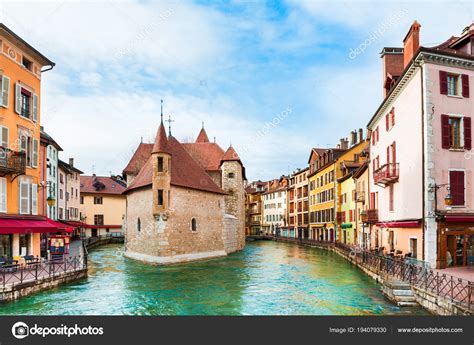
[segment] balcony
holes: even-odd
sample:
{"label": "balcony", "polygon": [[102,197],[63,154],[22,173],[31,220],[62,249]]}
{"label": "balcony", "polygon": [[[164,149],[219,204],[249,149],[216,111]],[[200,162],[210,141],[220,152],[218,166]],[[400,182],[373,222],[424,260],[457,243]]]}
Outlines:
{"label": "balcony", "polygon": [[356,202],[365,202],[365,191],[356,191],[356,195],[355,196]]}
{"label": "balcony", "polygon": [[376,170],[374,171],[373,176],[375,184],[382,186],[386,186],[393,183],[397,182],[399,178],[399,163],[389,163],[382,166]]}
{"label": "balcony", "polygon": [[4,176],[8,174],[12,174],[18,176],[24,174],[26,169],[26,156],[24,152],[18,152],[14,151],[1,147],[0,148],[0,173]]}
{"label": "balcony", "polygon": [[247,208],[247,213],[250,214],[260,214],[261,212],[260,204],[256,205],[258,206],[252,206]]}
{"label": "balcony", "polygon": [[364,213],[361,213],[361,218],[362,222],[372,224],[378,222],[378,209],[369,209],[365,211],[365,215]]}

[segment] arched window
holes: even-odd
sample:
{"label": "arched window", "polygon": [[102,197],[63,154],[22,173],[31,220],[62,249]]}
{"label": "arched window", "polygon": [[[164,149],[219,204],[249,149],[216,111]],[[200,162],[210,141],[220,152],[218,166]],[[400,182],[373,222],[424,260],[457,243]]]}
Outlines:
{"label": "arched window", "polygon": [[140,232],[141,230],[141,221],[139,217],[137,220],[137,231]]}
{"label": "arched window", "polygon": [[191,230],[193,231],[197,231],[197,222],[196,218],[192,218],[191,223]]}

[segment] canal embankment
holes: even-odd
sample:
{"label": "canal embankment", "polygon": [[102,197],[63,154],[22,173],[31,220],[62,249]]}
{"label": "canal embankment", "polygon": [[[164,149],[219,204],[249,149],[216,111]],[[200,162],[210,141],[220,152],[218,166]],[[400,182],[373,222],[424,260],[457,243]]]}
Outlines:
{"label": "canal embankment", "polygon": [[63,258],[47,260],[43,259],[36,259],[31,262],[27,262],[20,264],[5,266],[0,269],[0,303],[16,300],[44,290],[52,289],[64,284],[70,283],[88,277],[88,251],[103,245],[114,243],[124,243],[124,236],[97,236],[71,242],[69,252]]}
{"label": "canal embankment", "polygon": [[280,237],[271,237],[267,236],[266,239],[329,250],[334,252],[345,259],[379,283],[384,296],[394,304],[401,307],[419,305],[431,313],[438,315],[474,315],[474,282],[438,272],[424,266],[413,264],[379,255],[350,246],[339,243],[327,242]]}

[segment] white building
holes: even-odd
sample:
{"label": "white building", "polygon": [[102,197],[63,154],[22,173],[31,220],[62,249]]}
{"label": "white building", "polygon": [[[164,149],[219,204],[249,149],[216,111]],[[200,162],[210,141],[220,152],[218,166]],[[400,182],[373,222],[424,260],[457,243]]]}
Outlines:
{"label": "white building", "polygon": [[264,233],[274,235],[279,234],[281,228],[287,226],[287,200],[288,178],[285,176],[280,177],[282,178],[269,181],[267,191],[262,195],[263,205],[263,229]]}

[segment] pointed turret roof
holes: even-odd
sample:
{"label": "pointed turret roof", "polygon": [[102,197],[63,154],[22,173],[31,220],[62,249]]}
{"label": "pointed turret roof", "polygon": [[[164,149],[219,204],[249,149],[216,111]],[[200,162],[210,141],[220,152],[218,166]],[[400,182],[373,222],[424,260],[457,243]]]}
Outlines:
{"label": "pointed turret roof", "polygon": [[161,126],[159,126],[155,140],[155,142],[151,153],[169,153],[168,144],[168,139],[166,135],[165,127],[164,126],[162,121],[160,125]]}
{"label": "pointed turret roof", "polygon": [[231,144],[229,147],[222,158],[221,161],[239,161],[240,163],[240,159],[237,153]]}
{"label": "pointed turret roof", "polygon": [[195,142],[198,143],[209,143],[209,139],[205,130],[203,126]]}

